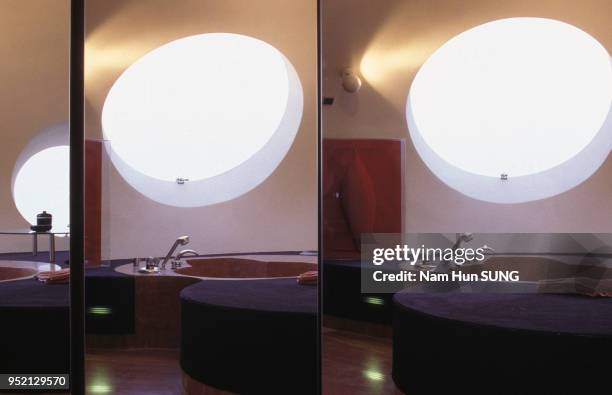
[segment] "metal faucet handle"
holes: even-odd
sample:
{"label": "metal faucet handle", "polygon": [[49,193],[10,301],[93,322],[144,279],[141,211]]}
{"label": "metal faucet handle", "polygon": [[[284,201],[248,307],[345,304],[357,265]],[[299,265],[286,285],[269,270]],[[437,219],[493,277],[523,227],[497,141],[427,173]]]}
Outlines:
{"label": "metal faucet handle", "polygon": [[148,270],[152,269],[155,265],[154,258],[150,256],[145,259],[145,268]]}
{"label": "metal faucet handle", "polygon": [[171,263],[172,267],[172,269],[176,269],[182,267],[182,261],[179,259],[173,259]]}

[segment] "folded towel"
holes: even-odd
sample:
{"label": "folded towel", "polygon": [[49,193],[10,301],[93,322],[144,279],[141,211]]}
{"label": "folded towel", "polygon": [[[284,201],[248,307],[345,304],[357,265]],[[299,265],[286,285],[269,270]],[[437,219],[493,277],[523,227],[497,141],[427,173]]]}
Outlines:
{"label": "folded towel", "polygon": [[318,282],[318,271],[309,271],[304,273],[303,273],[298,276],[297,279],[298,284],[303,285],[316,285]]}
{"label": "folded towel", "polygon": [[36,276],[39,281],[46,283],[65,283],[69,281],[70,273],[70,269],[69,268],[65,269],[40,272]]}

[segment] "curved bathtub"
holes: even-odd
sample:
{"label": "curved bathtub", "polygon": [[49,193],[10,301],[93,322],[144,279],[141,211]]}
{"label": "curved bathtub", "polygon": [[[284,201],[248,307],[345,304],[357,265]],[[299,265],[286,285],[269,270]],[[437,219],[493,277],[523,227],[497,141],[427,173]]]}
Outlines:
{"label": "curved bathtub", "polygon": [[[307,256],[296,253],[270,253],[266,254],[251,253],[213,256],[184,257],[182,268],[172,269],[169,261],[165,269],[152,273],[141,273],[131,262],[112,268],[116,272],[129,276],[134,290],[134,306],[133,315],[138,318],[134,323],[133,335],[127,340],[131,347],[170,348],[178,347],[180,339],[180,293],[185,287],[202,282],[215,282],[218,287],[229,287],[235,292],[235,283],[241,283],[242,288],[255,286],[260,282],[288,282],[297,286],[296,276],[306,271],[316,270],[317,256]],[[111,344],[126,345],[126,340],[118,336],[114,339],[104,338],[91,339],[103,345]],[[308,286],[313,291],[316,287]]]}
{"label": "curved bathtub", "polygon": [[[535,254],[529,255],[497,254],[490,255],[481,263],[468,263],[450,268],[448,274],[452,276],[450,280],[436,280],[434,273],[432,282],[427,275],[418,275],[419,281],[405,282],[397,291],[403,288],[412,292],[448,292],[452,290],[461,292],[512,293],[566,293],[589,294],[605,293],[612,294],[612,259],[607,256],[590,256],[583,254]],[[443,270],[439,271],[440,266],[446,267],[437,263],[430,263],[425,266],[399,266],[403,269],[409,271],[446,272]]]}
{"label": "curved bathtub", "polygon": [[494,255],[481,264],[465,265],[461,270],[468,273],[475,273],[485,271],[519,271],[521,281],[537,281],[566,278],[580,276],[596,276],[601,278],[612,277],[612,266],[609,265],[608,259],[588,258],[581,255],[561,255],[557,256],[547,255]]}
{"label": "curved bathtub", "polygon": [[188,266],[176,269],[176,273],[195,277],[214,278],[264,278],[287,277],[296,277],[302,273],[317,269],[317,265],[313,263],[303,262],[271,261],[239,258],[213,258],[209,259],[192,259],[188,260]]}
{"label": "curved bathtub", "polygon": [[131,275],[151,277],[168,276],[181,276],[202,279],[230,280],[250,280],[270,278],[291,278],[296,277],[305,272],[317,270],[317,256],[287,255],[274,255],[242,255],[207,257],[197,257],[185,259],[182,267],[175,269],[170,269],[170,262],[165,269],[153,274],[141,273],[130,264],[123,265],[114,269],[118,272]]}
{"label": "curved bathtub", "polygon": [[[473,290],[500,292],[513,292],[576,293],[580,294],[612,291],[612,266],[608,257],[588,257],[579,254],[573,255],[494,255],[481,264],[468,265],[459,269],[464,273],[482,274],[487,272],[489,276],[493,276],[494,280],[478,283]],[[518,279],[503,278],[504,274],[510,277],[513,272],[517,275]]]}
{"label": "curved bathtub", "polygon": [[27,279],[35,277],[40,271],[57,270],[62,269],[58,265],[46,263],[27,261],[0,261],[0,283]]}

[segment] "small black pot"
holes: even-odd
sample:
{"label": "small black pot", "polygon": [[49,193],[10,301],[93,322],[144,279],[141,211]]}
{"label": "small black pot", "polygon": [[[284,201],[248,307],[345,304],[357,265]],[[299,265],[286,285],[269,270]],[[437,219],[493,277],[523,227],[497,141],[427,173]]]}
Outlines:
{"label": "small black pot", "polygon": [[29,227],[33,230],[37,232],[44,232],[50,230],[52,227],[52,216],[51,214],[46,212],[47,211],[43,211],[43,212],[37,215],[37,224],[33,226]]}

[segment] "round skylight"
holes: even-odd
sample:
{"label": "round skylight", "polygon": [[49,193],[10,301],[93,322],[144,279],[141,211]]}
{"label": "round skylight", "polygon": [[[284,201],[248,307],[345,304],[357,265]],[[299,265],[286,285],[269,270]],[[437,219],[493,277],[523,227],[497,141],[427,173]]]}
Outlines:
{"label": "round skylight", "polygon": [[598,41],[580,29],[559,21],[540,18],[509,18],[486,23],[459,34],[444,44],[423,64],[413,81],[407,101],[407,119],[411,137],[419,154],[431,170],[449,186],[473,198],[500,203],[513,203],[545,198],[567,191],[591,176],[607,157],[612,145],[612,122],[609,117],[612,95],[612,68],[608,52]]}
{"label": "round skylight", "polygon": [[44,211],[53,215],[53,229],[57,231],[67,231],[69,222],[69,164],[68,123],[63,123],[46,129],[29,143],[19,157],[13,172],[12,192],[15,204],[19,212],[26,221],[31,224],[36,224],[36,215]]}
{"label": "round skylight", "polygon": [[113,162],[124,178],[137,190],[156,201],[177,206],[197,206],[215,203],[236,197],[255,187],[271,174],[285,156],[297,132],[301,118],[303,102],[301,87],[296,73],[289,61],[274,47],[255,38],[230,33],[212,33],[187,37],[166,44],[148,53],[133,64],[119,77],[109,92],[103,107],[102,120],[103,133]]}

